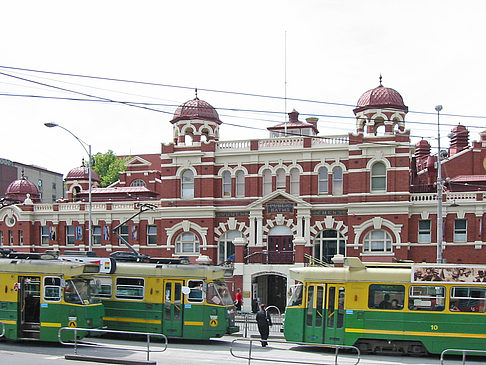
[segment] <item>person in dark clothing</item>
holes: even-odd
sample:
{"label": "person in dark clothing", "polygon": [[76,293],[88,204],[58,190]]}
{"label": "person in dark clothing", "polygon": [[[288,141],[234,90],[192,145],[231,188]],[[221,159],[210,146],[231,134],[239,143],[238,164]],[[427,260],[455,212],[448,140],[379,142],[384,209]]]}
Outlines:
{"label": "person in dark clothing", "polygon": [[262,347],[266,347],[267,345],[267,341],[269,334],[269,327],[272,326],[271,319],[269,313],[266,312],[265,308],[265,304],[260,304],[260,309],[257,313],[256,315],[256,319],[258,327],[259,332],[261,337],[262,342],[261,340]]}

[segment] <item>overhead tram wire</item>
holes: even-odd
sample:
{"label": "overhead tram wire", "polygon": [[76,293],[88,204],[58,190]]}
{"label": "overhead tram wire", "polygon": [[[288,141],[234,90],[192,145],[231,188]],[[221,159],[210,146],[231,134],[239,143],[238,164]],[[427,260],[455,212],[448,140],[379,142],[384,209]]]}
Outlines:
{"label": "overhead tram wire", "polygon": [[[190,90],[194,90],[194,86],[184,86],[142,81],[96,76],[71,73],[66,73],[50,71],[32,69],[0,65],[0,68],[28,72],[49,74],[63,76],[109,81],[138,84],[143,85],[167,87]],[[284,99],[284,97],[250,93],[212,89],[198,88],[201,91],[230,94],[245,96],[266,98],[275,99]],[[287,98],[287,100],[305,102],[339,106],[355,108],[356,104],[351,104],[314,100],[310,99],[292,98]],[[481,119],[486,119],[486,116],[469,115],[461,114],[451,114],[445,113],[440,116]],[[409,110],[409,113],[429,115],[436,115],[432,112],[418,111]]]}

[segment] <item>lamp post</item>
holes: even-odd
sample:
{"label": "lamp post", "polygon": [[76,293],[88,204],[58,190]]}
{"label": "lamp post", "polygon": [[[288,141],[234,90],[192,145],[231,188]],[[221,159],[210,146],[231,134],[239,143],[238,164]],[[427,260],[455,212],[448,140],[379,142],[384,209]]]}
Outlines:
{"label": "lamp post", "polygon": [[442,105],[438,105],[434,108],[437,112],[437,125],[438,145],[437,168],[437,217],[437,253],[436,257],[437,263],[443,263],[442,252],[443,225],[442,216],[442,201],[443,189],[441,167],[441,158],[440,135],[440,112],[442,109]]}
{"label": "lamp post", "polygon": [[47,122],[49,123],[44,123],[45,126],[49,128],[58,127],[64,130],[73,136],[81,145],[87,154],[89,159],[88,170],[88,175],[89,183],[88,193],[89,215],[89,221],[88,232],[89,230],[88,239],[88,250],[91,251],[92,249],[92,172],[91,163],[92,165],[91,145],[86,143],[69,130],[61,125],[55,123],[51,123]]}

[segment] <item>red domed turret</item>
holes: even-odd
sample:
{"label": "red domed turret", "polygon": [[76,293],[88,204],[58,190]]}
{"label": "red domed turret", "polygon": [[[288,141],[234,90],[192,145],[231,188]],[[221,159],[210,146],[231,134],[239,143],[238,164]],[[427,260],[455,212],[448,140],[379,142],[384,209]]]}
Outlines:
{"label": "red domed turret", "polygon": [[35,203],[40,203],[40,194],[38,189],[35,184],[28,180],[24,177],[22,171],[22,175],[21,179],[16,180],[9,184],[5,193],[6,197],[10,199],[14,199],[23,202],[29,197]]}
{"label": "red domed turret", "polygon": [[355,114],[363,110],[372,108],[380,109],[389,108],[401,110],[407,113],[409,108],[404,104],[402,96],[395,90],[391,88],[384,87],[381,83],[381,78],[380,80],[380,85],[373,89],[367,91],[360,97],[358,101],[357,106],[354,110]]}
{"label": "red domed turret", "polygon": [[[89,180],[89,172],[88,167],[84,166],[83,162],[83,166],[77,167],[70,170],[66,177],[66,181],[75,180]],[[98,182],[100,184],[101,180],[99,176],[96,172],[96,171],[92,170],[92,181],[93,183]]]}
{"label": "red domed turret", "polygon": [[200,99],[196,96],[194,99],[190,100],[179,106],[175,113],[174,112],[174,117],[171,121],[173,124],[181,120],[206,120],[215,122],[219,124],[223,123],[219,120],[219,116],[215,108],[214,108],[208,103]]}

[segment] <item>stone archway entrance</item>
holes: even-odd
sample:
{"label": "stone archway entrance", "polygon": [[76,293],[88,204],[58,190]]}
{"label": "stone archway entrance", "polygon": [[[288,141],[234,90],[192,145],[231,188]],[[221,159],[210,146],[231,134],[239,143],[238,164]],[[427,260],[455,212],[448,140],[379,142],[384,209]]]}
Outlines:
{"label": "stone archway entrance", "polygon": [[287,277],[277,274],[264,274],[252,277],[252,311],[257,312],[259,304],[263,303],[269,306],[276,306],[283,313],[286,307],[287,291]]}

